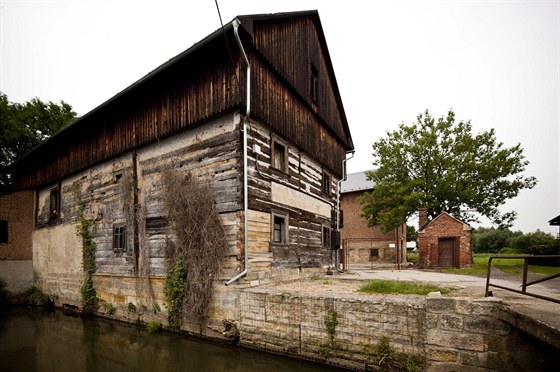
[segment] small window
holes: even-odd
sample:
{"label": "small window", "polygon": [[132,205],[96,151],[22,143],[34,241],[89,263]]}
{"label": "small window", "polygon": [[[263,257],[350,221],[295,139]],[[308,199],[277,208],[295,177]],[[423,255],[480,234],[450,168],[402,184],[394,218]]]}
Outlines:
{"label": "small window", "polygon": [[344,226],[344,215],[343,210],[340,210],[339,213],[339,228],[343,228]]}
{"label": "small window", "polygon": [[59,213],[59,193],[57,188],[50,190],[49,203],[49,220],[52,221],[58,219]]}
{"label": "small window", "polygon": [[322,228],[322,246],[325,247],[331,247],[331,230],[330,226],[325,226],[325,224]]}
{"label": "small window", "polygon": [[325,171],[323,171],[322,180],[322,190],[325,194],[330,195],[331,195],[331,178],[330,174]]}
{"label": "small window", "polygon": [[284,244],[288,242],[288,216],[283,214],[277,213],[272,213],[272,243],[280,244]]}
{"label": "small window", "polygon": [[371,249],[370,250],[370,259],[375,259],[379,257],[379,249],[377,248],[373,248]]}
{"label": "small window", "polygon": [[276,141],[272,141],[272,166],[277,169],[285,173],[287,172],[287,150],[285,145]]}
{"label": "small window", "polygon": [[116,251],[126,251],[126,227],[122,225],[116,225],[115,227],[114,225],[113,236],[113,249]]}
{"label": "small window", "polygon": [[0,243],[8,243],[8,221],[4,220],[0,220]]}
{"label": "small window", "polygon": [[311,65],[310,78],[310,98],[315,102],[319,101],[318,100],[318,69],[313,65]]}

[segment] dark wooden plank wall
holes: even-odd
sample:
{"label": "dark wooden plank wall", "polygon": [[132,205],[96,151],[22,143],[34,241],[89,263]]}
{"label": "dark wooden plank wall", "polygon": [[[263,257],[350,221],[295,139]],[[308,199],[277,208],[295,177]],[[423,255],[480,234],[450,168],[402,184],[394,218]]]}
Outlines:
{"label": "dark wooden plank wall", "polygon": [[[281,18],[271,21],[256,21],[254,25],[254,44],[256,48],[262,55],[298,93],[307,104],[312,109],[346,146],[350,146],[350,138],[344,127],[344,114],[337,101],[335,94],[335,77],[328,65],[328,52],[323,49],[317,30],[317,26],[311,17]],[[317,102],[311,99],[310,90],[311,65],[318,69],[318,95]]]}
{"label": "dark wooden plank wall", "polygon": [[158,81],[148,81],[145,85],[110,103],[105,107],[80,121],[45,144],[34,157],[24,160],[15,171],[15,188],[30,188],[39,187],[103,161],[107,160],[133,149],[167,136],[187,127],[204,121],[215,115],[229,110],[241,104],[245,88],[238,83],[244,80],[245,71],[233,66],[229,57],[222,62],[217,61],[215,66],[185,65],[169,69],[163,77],[158,77]]}

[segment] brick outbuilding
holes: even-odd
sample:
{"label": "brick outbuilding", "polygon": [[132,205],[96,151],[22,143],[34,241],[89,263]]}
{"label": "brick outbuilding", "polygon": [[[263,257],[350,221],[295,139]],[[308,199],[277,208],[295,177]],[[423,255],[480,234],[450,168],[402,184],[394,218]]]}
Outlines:
{"label": "brick outbuilding", "polygon": [[427,210],[420,210],[419,229],[418,235],[419,245],[419,258],[421,266],[425,268],[437,268],[452,267],[457,268],[469,266],[473,263],[472,258],[471,239],[472,227],[445,212],[441,213],[428,223],[427,220]]}

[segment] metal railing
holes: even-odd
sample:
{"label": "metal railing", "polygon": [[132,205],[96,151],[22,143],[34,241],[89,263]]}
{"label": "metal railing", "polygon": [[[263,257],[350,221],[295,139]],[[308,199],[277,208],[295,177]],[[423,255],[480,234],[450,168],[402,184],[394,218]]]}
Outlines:
{"label": "metal railing", "polygon": [[[486,285],[485,296],[486,297],[492,296],[492,291],[489,290],[489,287],[493,287],[529,296],[553,302],[560,303],[560,299],[550,297],[534,293],[527,292],[527,287],[539,283],[560,277],[560,273],[552,275],[536,280],[528,282],[528,271],[529,261],[535,261],[547,259],[560,259],[560,255],[543,255],[539,256],[493,256],[489,257],[488,266]],[[492,284],[490,281],[492,264],[493,259],[524,259],[521,290],[507,287],[496,284]]]}

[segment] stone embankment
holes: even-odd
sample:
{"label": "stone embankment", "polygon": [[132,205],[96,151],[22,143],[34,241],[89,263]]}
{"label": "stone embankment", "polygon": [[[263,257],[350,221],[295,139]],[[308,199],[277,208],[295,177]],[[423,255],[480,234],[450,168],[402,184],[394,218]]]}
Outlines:
{"label": "stone embankment", "polygon": [[519,371],[548,370],[560,361],[556,348],[529,335],[502,319],[504,312],[511,313],[509,305],[497,298],[469,297],[445,297],[433,292],[427,296],[401,295],[371,295],[354,292],[360,281],[341,283],[347,290],[341,290],[339,280],[326,278],[303,281],[285,285],[262,286],[243,290],[240,297],[240,344],[247,347],[309,359],[356,370],[385,370],[391,367],[398,370],[457,371]]}

